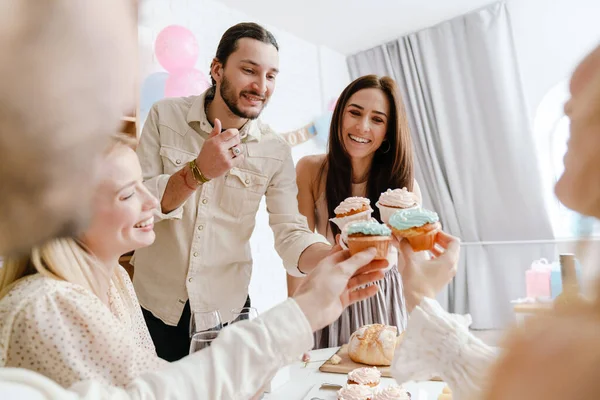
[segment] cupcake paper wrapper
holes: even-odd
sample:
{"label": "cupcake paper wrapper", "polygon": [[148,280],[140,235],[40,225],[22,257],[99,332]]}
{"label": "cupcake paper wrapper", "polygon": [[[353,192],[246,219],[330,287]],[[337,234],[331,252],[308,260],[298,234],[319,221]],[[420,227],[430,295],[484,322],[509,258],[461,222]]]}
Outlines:
{"label": "cupcake paper wrapper", "polygon": [[418,205],[410,207],[404,208],[388,207],[390,206],[381,205],[378,201],[376,204],[380,212],[381,220],[382,222],[389,225],[389,220],[392,215],[396,212],[402,210],[417,208],[419,208],[419,206]]}
{"label": "cupcake paper wrapper", "polygon": [[405,237],[415,252],[430,250],[434,247],[436,235],[441,228],[439,221],[433,224],[429,224],[419,227],[412,228],[405,230],[398,230],[392,227],[393,234],[400,240]]}
{"label": "cupcake paper wrapper", "polygon": [[363,211],[359,213],[351,215],[344,217],[334,217],[329,220],[333,222],[339,227],[340,231],[344,231],[346,225],[351,222],[365,220],[370,220],[373,209],[368,209],[370,210]]}
{"label": "cupcake paper wrapper", "polygon": [[351,255],[353,255],[359,252],[371,247],[375,247],[377,251],[375,258],[377,260],[383,260],[387,259],[388,255],[388,249],[391,241],[391,237],[387,236],[363,236],[359,237],[348,237],[348,248]]}

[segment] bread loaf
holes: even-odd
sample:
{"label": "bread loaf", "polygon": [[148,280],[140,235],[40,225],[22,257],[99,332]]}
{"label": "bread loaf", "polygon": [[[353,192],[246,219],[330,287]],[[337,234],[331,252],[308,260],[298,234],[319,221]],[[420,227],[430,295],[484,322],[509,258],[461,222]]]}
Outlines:
{"label": "bread loaf", "polygon": [[396,327],[379,324],[364,325],[351,335],[348,346],[348,353],[350,358],[355,362],[375,366],[389,366],[392,362],[395,348],[400,339]]}

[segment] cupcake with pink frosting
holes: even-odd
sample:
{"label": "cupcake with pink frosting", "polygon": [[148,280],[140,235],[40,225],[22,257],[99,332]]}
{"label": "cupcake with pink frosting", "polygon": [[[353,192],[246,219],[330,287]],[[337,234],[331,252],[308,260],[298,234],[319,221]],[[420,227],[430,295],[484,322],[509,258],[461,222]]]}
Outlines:
{"label": "cupcake with pink frosting", "polygon": [[347,381],[348,385],[366,385],[370,387],[376,387],[380,382],[381,378],[381,374],[380,370],[375,367],[361,367],[363,368],[358,368],[348,373],[348,379]]}
{"label": "cupcake with pink frosting", "polygon": [[349,223],[356,221],[370,221],[373,210],[370,205],[370,201],[368,198],[360,197],[349,197],[340,203],[334,210],[336,217],[329,220],[333,222],[339,227],[340,231],[343,231],[345,226]]}
{"label": "cupcake with pink frosting", "polygon": [[341,389],[337,392],[338,400],[373,400],[373,390],[369,386],[358,384],[352,384],[354,385],[349,385]]}
{"label": "cupcake with pink frosting", "polygon": [[403,188],[401,189],[389,189],[385,192],[381,194],[379,199],[376,204],[380,212],[382,222],[388,224],[390,216],[397,211],[404,209],[419,207],[421,200],[418,195],[407,190],[407,188]]}
{"label": "cupcake with pink frosting", "polygon": [[396,385],[391,385],[381,390],[374,394],[372,400],[410,400],[411,398],[410,394],[402,386]]}

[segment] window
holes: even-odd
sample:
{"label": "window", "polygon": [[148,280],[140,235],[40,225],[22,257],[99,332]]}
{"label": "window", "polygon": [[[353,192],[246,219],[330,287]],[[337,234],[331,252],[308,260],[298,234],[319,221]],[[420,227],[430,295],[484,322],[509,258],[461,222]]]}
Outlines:
{"label": "window", "polygon": [[592,230],[593,236],[600,236],[600,228],[593,219],[584,217],[577,213],[568,209],[559,202],[554,193],[554,186],[564,169],[563,159],[567,148],[566,144],[569,136],[569,119],[564,113],[564,104],[569,98],[568,79],[559,83],[548,92],[536,110],[534,121],[534,133],[538,154],[538,159],[543,180],[544,197],[553,228],[555,237],[560,239],[578,237],[580,229],[587,227]]}

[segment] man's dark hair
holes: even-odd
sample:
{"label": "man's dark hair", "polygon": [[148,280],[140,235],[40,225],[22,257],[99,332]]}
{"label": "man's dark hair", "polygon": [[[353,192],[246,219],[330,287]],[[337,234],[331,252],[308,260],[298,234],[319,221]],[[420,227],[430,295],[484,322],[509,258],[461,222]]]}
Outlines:
{"label": "man's dark hair", "polygon": [[[273,34],[263,27],[255,23],[246,22],[237,24],[229,28],[223,35],[218,45],[215,57],[218,61],[222,63],[224,67],[230,55],[237,50],[238,40],[244,38],[249,38],[257,40],[267,44],[271,44],[279,51],[279,47]],[[216,82],[211,74],[212,85],[215,86]]]}

